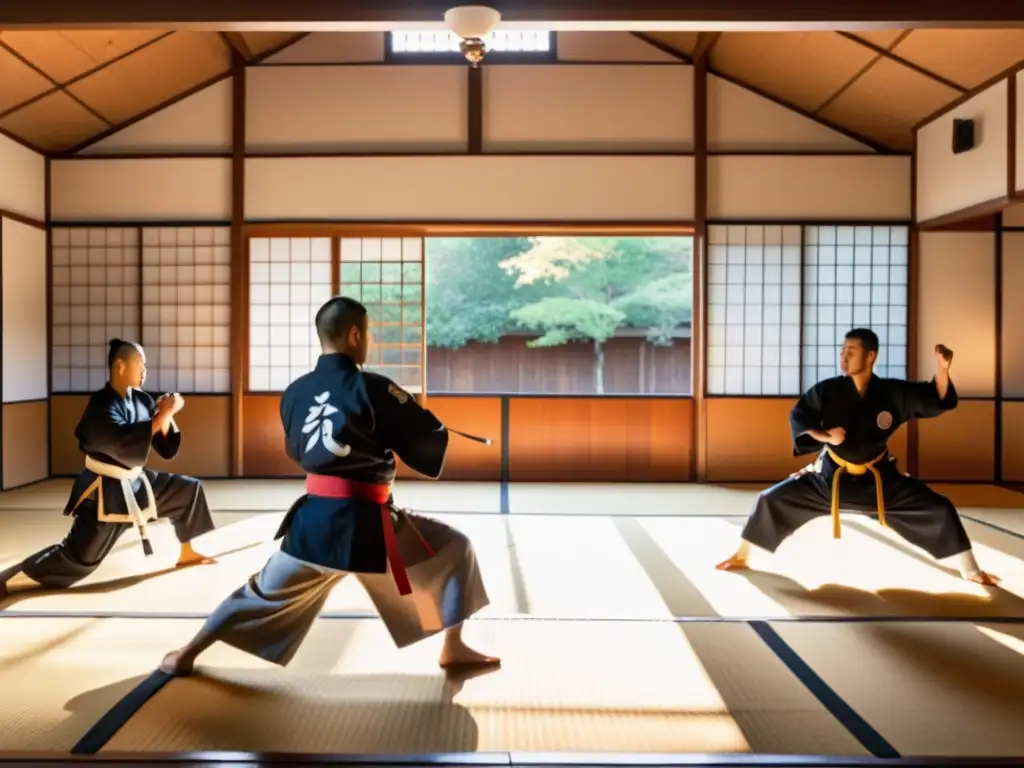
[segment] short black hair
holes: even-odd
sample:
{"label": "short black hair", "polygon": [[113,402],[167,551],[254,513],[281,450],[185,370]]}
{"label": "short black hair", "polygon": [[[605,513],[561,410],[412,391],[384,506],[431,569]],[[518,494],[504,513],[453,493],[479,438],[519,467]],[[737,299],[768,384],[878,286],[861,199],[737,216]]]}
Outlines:
{"label": "short black hair", "polygon": [[354,299],[342,296],[330,298],[318,311],[315,318],[316,330],[321,343],[329,343],[333,344],[343,340],[354,325],[362,326],[367,316],[367,311],[364,305]]}
{"label": "short black hair", "polygon": [[117,338],[109,339],[108,346],[109,346],[108,355],[108,368],[112,368],[115,362],[120,359],[127,361],[134,354],[139,354],[138,348],[134,343]]}
{"label": "short black hair", "polygon": [[845,334],[845,339],[850,340],[856,340],[861,342],[866,352],[873,352],[877,354],[879,350],[879,340],[877,334],[868,328],[855,328]]}

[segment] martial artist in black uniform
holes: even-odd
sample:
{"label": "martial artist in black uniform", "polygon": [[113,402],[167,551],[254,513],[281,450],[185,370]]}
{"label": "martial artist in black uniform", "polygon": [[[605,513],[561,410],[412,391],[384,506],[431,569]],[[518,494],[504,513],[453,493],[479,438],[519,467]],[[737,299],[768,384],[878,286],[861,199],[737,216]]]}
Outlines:
{"label": "martial artist in black uniform", "polygon": [[795,456],[821,451],[815,463],[760,494],[743,531],[739,551],[718,566],[722,570],[747,568],[750,544],[774,553],[783,541],[804,524],[831,511],[834,537],[840,537],[839,509],[861,512],[873,517],[937,559],[953,558],[963,577],[982,584],[995,585],[995,579],[979,568],[958,512],[950,500],[929,488],[925,483],[900,471],[886,444],[891,436],[903,423],[916,418],[932,418],[955,408],[959,400],[949,373],[953,352],[942,345],[936,346],[937,370],[932,381],[920,382],[880,378],[872,372],[880,344],[876,334],[868,329],[855,329],[846,334],[841,354],[842,376],[821,381],[806,392],[791,411],[790,424]]}
{"label": "martial artist in black uniform", "polygon": [[192,477],[144,469],[151,448],[165,459],[173,459],[180,450],[182,436],[173,418],[185,405],[180,394],[165,394],[156,400],[141,388],[145,380],[146,362],[142,347],[116,338],[110,342],[108,358],[110,378],[106,386],[92,395],[74,433],[85,456],[85,467],[76,478],[63,514],[74,516],[67,538],[34,554],[15,567],[0,573],[0,600],[10,591],[36,587],[67,588],[93,573],[127,529],[138,528],[146,554],[153,553],[146,534],[146,524],[156,519],[170,519],[181,546],[177,567],[215,562],[193,550],[190,542],[215,528],[201,482]]}
{"label": "martial artist in black uniform", "polygon": [[223,601],[193,640],[165,657],[160,668],[173,675],[189,675],[199,654],[218,640],[282,667],[290,662],[318,616],[332,589],[349,573],[356,575],[374,602],[397,647],[404,647],[445,630],[440,666],[494,666],[500,661],[469,648],[461,638],[462,623],[489,603],[471,542],[462,534],[444,523],[394,507],[391,492],[396,472],[396,455],[413,469],[435,480],[442,472],[450,432],[408,393],[384,376],[361,370],[370,340],[366,309],[354,300],[336,296],[319,309],[315,322],[323,351],[313,371],[295,380],[282,395],[281,412],[287,455],[306,472],[306,491],[288,511],[277,536],[285,539],[260,572]]}

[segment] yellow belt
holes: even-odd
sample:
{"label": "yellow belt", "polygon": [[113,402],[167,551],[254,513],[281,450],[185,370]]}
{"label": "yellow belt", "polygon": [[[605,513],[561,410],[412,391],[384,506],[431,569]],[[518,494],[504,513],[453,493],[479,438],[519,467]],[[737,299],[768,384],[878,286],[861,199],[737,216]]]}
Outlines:
{"label": "yellow belt", "polygon": [[844,472],[855,476],[859,476],[870,472],[874,475],[876,491],[878,518],[881,525],[886,527],[883,481],[880,473],[876,466],[887,454],[887,450],[869,462],[862,464],[858,464],[846,461],[833,452],[830,448],[826,447],[827,453],[838,466],[832,477],[831,510],[834,538],[839,539],[841,535],[839,512],[840,508],[839,481]]}

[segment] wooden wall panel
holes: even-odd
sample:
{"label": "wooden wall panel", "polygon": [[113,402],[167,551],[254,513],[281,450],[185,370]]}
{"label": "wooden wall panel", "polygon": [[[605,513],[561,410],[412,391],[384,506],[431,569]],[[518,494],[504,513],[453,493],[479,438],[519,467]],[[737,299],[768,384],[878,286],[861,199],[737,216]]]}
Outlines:
{"label": "wooden wall panel", "polygon": [[1013,141],[1016,151],[1016,157],[1010,161],[1015,163],[1015,192],[1020,193],[1024,192],[1024,72],[1018,70],[1011,82],[1011,87],[1015,88],[1015,102],[1016,110],[1013,122],[1015,133]]}
{"label": "wooden wall panel", "polygon": [[668,152],[693,151],[693,67],[681,64],[674,66],[641,66],[622,64],[564,66],[555,65],[483,67],[483,144],[485,152],[574,151],[603,152]]}
{"label": "wooden wall panel", "polygon": [[1007,482],[1024,482],[1024,401],[1012,401],[1002,403],[1002,479]]}
{"label": "wooden wall panel", "polygon": [[155,452],[151,453],[148,467],[153,470],[171,472],[205,478],[222,478],[230,475],[231,400],[229,395],[189,395],[185,394],[186,406],[175,418],[182,432],[182,447],[178,457],[170,462],[162,460]]}
{"label": "wooden wall panel", "polygon": [[1024,231],[1002,232],[1002,322],[1001,347],[1002,397],[1024,397],[1024,302],[1020,301],[1020,292],[1024,284]]}
{"label": "wooden wall panel", "polygon": [[910,219],[910,158],[899,156],[853,156],[721,155],[708,158],[708,219],[732,219],[756,221],[801,220],[807,221],[906,220]]}
{"label": "wooden wall panel", "polygon": [[231,105],[232,79],[228,77],[137,122],[82,150],[79,155],[92,156],[126,153],[230,153],[232,141],[232,118]]}
{"label": "wooden wall panel", "polygon": [[52,160],[51,167],[51,216],[53,221],[75,222],[194,221],[228,221],[231,216],[231,160],[222,158],[88,159]]}
{"label": "wooden wall panel", "polygon": [[846,152],[867,153],[871,151],[869,147],[781,105],[721,78],[710,75],[707,84],[707,136],[708,150],[715,153],[744,152],[832,152],[839,154]]}
{"label": "wooden wall panel", "polygon": [[[711,398],[706,401],[708,430],[707,434],[708,482],[776,482],[784,479],[791,473],[813,461],[814,455],[793,457],[789,426],[789,414],[797,398]],[[905,465],[907,450],[907,428],[904,424],[889,442],[889,450]]]}
{"label": "wooden wall panel", "polygon": [[931,379],[936,367],[934,348],[937,343],[947,344],[956,355],[950,374],[961,397],[993,397],[996,390],[995,233],[991,232],[929,232],[920,233],[918,302],[916,307],[918,348],[917,375],[923,380]]}
{"label": "wooden wall panel", "polygon": [[[167,471],[204,478],[226,477],[229,473],[230,399],[227,395],[186,395],[186,408],[175,418],[182,431],[182,447],[177,459],[171,462],[162,461],[155,453],[151,453],[148,468],[160,471]],[[57,476],[77,474],[83,468],[84,456],[79,450],[74,431],[89,399],[89,395],[52,395],[51,401],[50,449],[52,474]]]}
{"label": "wooden wall panel", "polygon": [[[1007,192],[1008,102],[1007,81],[1003,80],[917,131],[916,177],[917,191],[917,221],[923,222],[1005,196]],[[975,148],[968,152],[952,154],[953,119],[976,119]]]}
{"label": "wooden wall panel", "polygon": [[925,481],[958,481],[993,482],[995,477],[995,404],[991,401],[961,401],[958,408],[937,418],[921,420],[918,425],[918,476]]}
{"label": "wooden wall panel", "polygon": [[245,201],[247,220],[318,220],[408,222],[437,221],[529,221],[590,221],[602,223],[621,221],[690,222],[694,211],[693,158],[685,156],[513,156],[455,155],[437,156],[251,158],[246,160]]}
{"label": "wooden wall panel", "polygon": [[494,440],[491,446],[486,446],[455,435],[451,436],[446,464],[442,480],[493,480],[500,477],[503,446],[501,436],[501,397],[447,397],[433,394],[427,398],[426,405],[444,424],[458,430]]}
{"label": "wooden wall panel", "polygon": [[0,208],[41,222],[46,218],[45,167],[45,160],[44,156],[13,141],[5,136],[0,136]]}
{"label": "wooden wall panel", "polygon": [[285,439],[280,414],[280,394],[247,394],[243,397],[242,412],[243,416],[242,445],[242,473],[244,477],[304,476],[302,472],[287,456],[285,449]]}
{"label": "wooden wall panel", "polygon": [[468,143],[466,67],[429,65],[417,66],[359,66],[256,67],[248,69],[246,87],[246,151],[251,152],[282,152],[296,154],[304,152],[464,152]]}
{"label": "wooden wall panel", "polygon": [[691,447],[693,423],[692,401],[688,399],[634,398],[525,398],[510,398],[509,455],[511,481],[555,482],[559,481],[604,482],[622,481],[651,482],[665,481],[684,482],[690,480]]}
{"label": "wooden wall panel", "polygon": [[89,399],[89,395],[51,395],[50,447],[51,461],[51,474],[58,476],[75,475],[83,468],[84,457],[78,448],[74,432]]}
{"label": "wooden wall panel", "polygon": [[0,274],[2,278],[2,299],[0,303],[0,316],[2,320],[2,390],[4,403],[44,399],[48,396],[47,291],[47,235],[44,230],[4,217],[0,221]]}
{"label": "wooden wall panel", "polygon": [[47,416],[48,404],[46,400],[38,400],[6,404],[2,405],[2,436],[3,490],[48,478],[48,463]]}

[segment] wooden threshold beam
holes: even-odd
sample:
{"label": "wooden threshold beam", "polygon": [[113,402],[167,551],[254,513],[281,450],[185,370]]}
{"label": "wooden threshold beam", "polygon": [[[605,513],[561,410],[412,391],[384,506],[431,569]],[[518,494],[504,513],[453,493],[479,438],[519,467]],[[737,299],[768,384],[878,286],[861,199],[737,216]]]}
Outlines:
{"label": "wooden threshold beam", "polygon": [[[745,0],[691,0],[686,3],[667,3],[660,0],[591,0],[585,4],[569,0],[503,0],[500,6],[505,24],[529,24],[568,29],[691,31],[738,29],[737,24],[756,30],[859,29],[937,27],[1024,26],[1018,5],[1000,0],[976,0],[972,3],[935,2],[931,0],[834,0],[828,3],[807,3],[794,0],[754,3]],[[136,25],[229,31],[299,31],[342,30],[344,24],[381,25],[411,23],[443,27],[443,14],[451,5],[450,0],[292,0],[286,4],[275,0],[179,0],[173,3],[141,3],[136,0],[91,0],[87,3],[69,3],[58,0],[37,0],[31,3],[0,3],[0,28],[122,28]]]}

